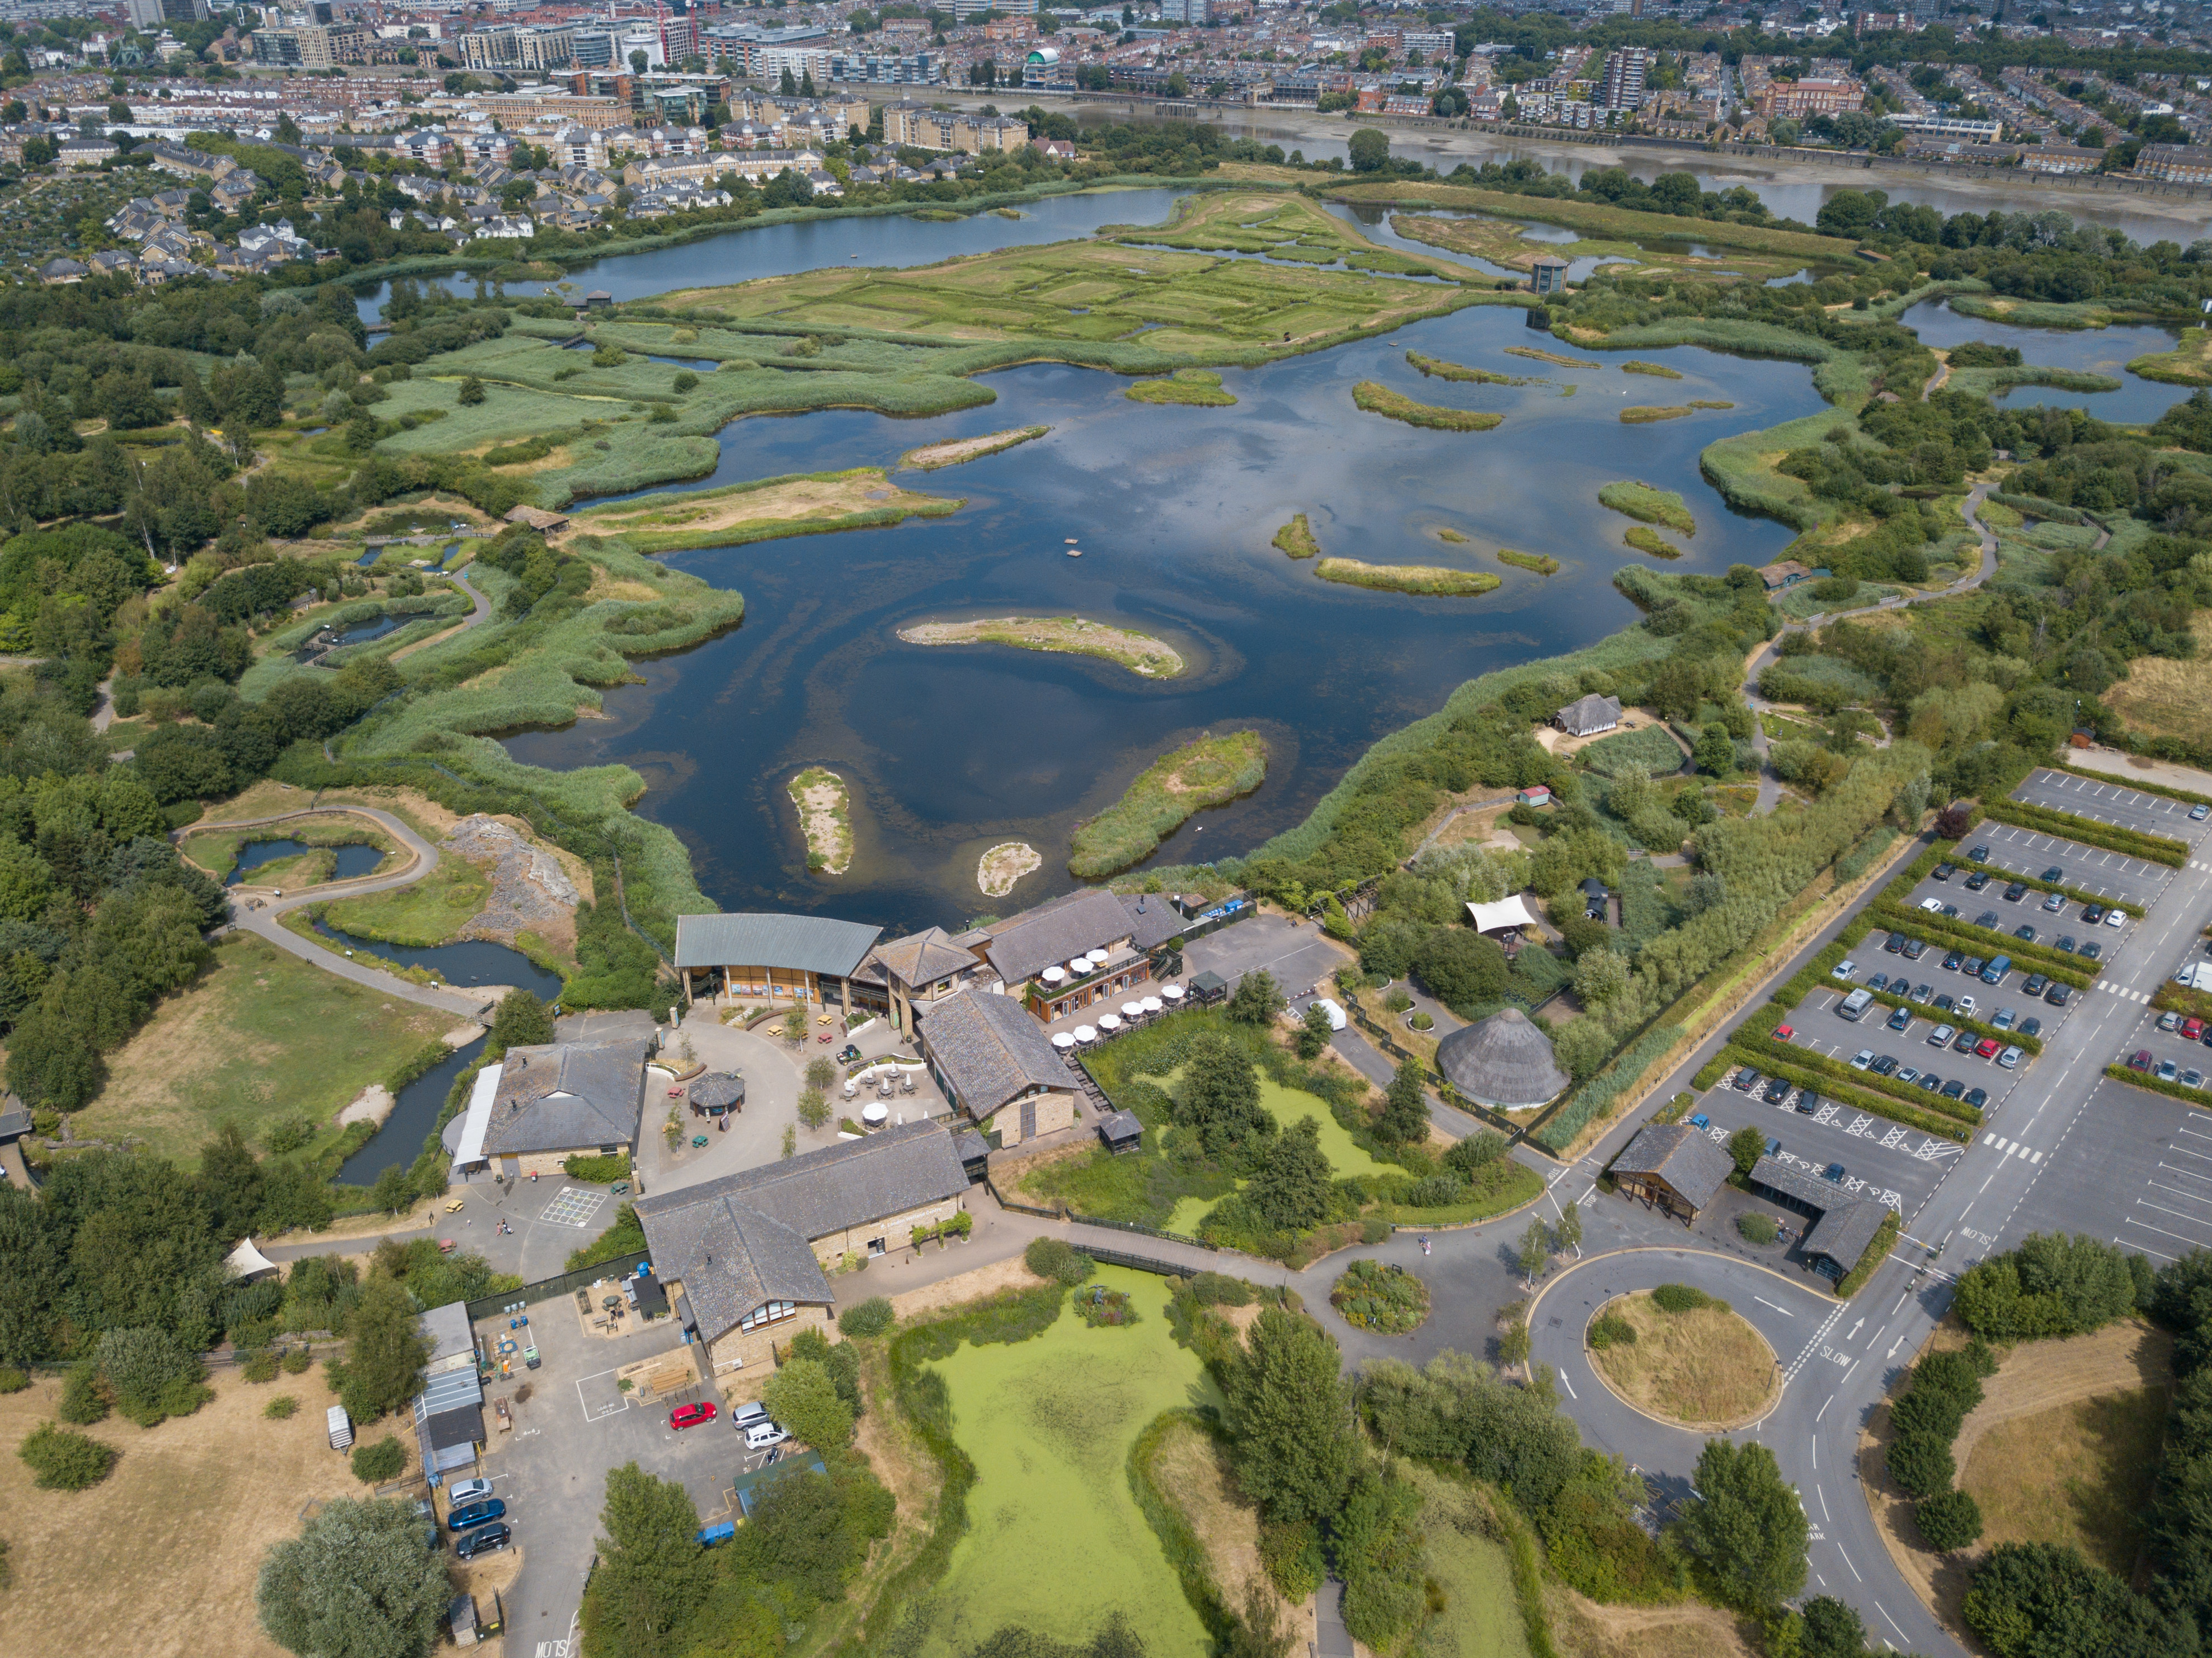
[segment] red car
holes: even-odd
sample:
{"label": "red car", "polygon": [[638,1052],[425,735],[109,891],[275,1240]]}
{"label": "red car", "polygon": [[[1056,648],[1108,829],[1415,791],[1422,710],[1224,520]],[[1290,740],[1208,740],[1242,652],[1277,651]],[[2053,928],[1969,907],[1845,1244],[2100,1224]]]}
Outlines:
{"label": "red car", "polygon": [[1978,1057],[1984,1059],[1993,1058],[2000,1050],[2002,1044],[1992,1038],[1984,1038],[1978,1043],[1975,1050]]}
{"label": "red car", "polygon": [[2185,1020],[2179,1029],[2185,1039],[2194,1042],[2202,1041],[2206,1023],[2200,1017],[2191,1017]]}
{"label": "red car", "polygon": [[1777,1042],[1787,1043],[1793,1039],[1795,1034],[1793,1026],[1785,1024],[1777,1029],[1773,1034],[1773,1037]]}
{"label": "red car", "polygon": [[2137,1050],[2126,1062],[2127,1067],[2139,1072],[2148,1072],[2153,1059],[2148,1050]]}
{"label": "red car", "polygon": [[671,1412],[670,1424],[672,1429],[679,1430],[712,1421],[717,1414],[716,1406],[711,1402],[700,1402],[678,1406]]}

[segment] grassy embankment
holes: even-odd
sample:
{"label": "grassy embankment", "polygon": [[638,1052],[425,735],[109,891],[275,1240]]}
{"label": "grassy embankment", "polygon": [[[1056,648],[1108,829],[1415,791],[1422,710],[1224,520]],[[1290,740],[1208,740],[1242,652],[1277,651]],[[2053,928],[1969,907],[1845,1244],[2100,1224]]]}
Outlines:
{"label": "grassy embankment", "polygon": [[899,467],[910,470],[932,471],[994,455],[1048,434],[1052,428],[1046,425],[1036,425],[969,438],[951,440],[909,450],[900,459]]}
{"label": "grassy embankment", "polygon": [[1175,220],[1165,227],[1103,226],[1099,231],[1132,246],[1202,252],[1227,252],[1313,267],[1336,267],[1385,274],[1437,276],[1453,282],[1470,279],[1475,273],[1441,257],[1408,254],[1374,244],[1354,225],[1326,212],[1304,197],[1256,197],[1231,191],[1184,198]]}
{"label": "grassy embankment", "polygon": [[807,850],[808,870],[835,876],[848,870],[854,850],[848,786],[837,773],[818,766],[800,770],[788,783],[787,792],[797,812]]}
{"label": "grassy embankment", "polygon": [[1632,244],[1685,240],[1803,261],[1840,263],[1851,258],[1856,244],[1846,239],[1730,222],[1677,217],[1580,200],[1531,196],[1432,182],[1407,180],[1352,184],[1328,190],[1329,198],[1348,202],[1386,203],[1473,211],[1549,223]]}
{"label": "grassy embankment", "polygon": [[310,1130],[301,1148],[312,1155],[336,1144],[339,1134],[330,1124],[337,1111],[369,1085],[390,1076],[453,1025],[451,1016],[394,999],[329,973],[251,934],[235,933],[219,942],[210,965],[190,987],[160,1004],[151,1019],[109,1058],[110,1078],[99,1096],[71,1117],[78,1140],[136,1140],[155,1156],[190,1163],[221,1123],[234,1121],[256,1147],[267,1145],[271,1129],[302,1119]]}
{"label": "grassy embankment", "polygon": [[2148,380],[2191,387],[2212,385],[2212,331],[2197,330],[2182,333],[2173,351],[2145,355],[2129,361],[2125,367],[2130,373]]}
{"label": "grassy embankment", "polygon": [[321,817],[305,817],[252,829],[201,829],[187,835],[178,847],[182,856],[217,879],[227,880],[237,865],[240,851],[246,846],[265,841],[290,841],[311,848],[308,852],[260,864],[251,872],[252,884],[289,889],[320,884],[334,872],[336,847],[359,845],[373,846],[384,854],[375,870],[392,869],[402,855],[388,835],[361,818],[335,812]]}
{"label": "grassy embankment", "polygon": [[1220,374],[1216,371],[1194,368],[1177,369],[1168,378],[1143,380],[1127,387],[1124,395],[1128,400],[1153,404],[1177,404],[1206,407],[1230,406],[1238,402],[1234,395],[1222,389]]}
{"label": "grassy embankment", "polygon": [[1276,532],[1271,544],[1293,559],[1314,558],[1320,551],[1320,545],[1311,532],[1306,513],[1298,513]]}
{"label": "grassy embankment", "polygon": [[[1399,213],[1390,222],[1399,234],[1410,240],[1472,257],[1507,270],[1528,271],[1540,256],[1551,255],[1571,261],[1590,260],[1601,275],[1629,274],[1717,284],[1765,281],[1804,270],[1808,261],[1802,254],[1733,251],[1722,256],[1695,253],[1682,240],[1629,234],[1583,234],[1567,244],[1531,240],[1524,226],[1510,219],[1446,218]],[[1656,216],[1630,214],[1628,217],[1649,219]]]}
{"label": "grassy embankment", "polygon": [[1559,561],[1548,556],[1534,555],[1500,547],[1496,552],[1499,561],[1509,565],[1530,570],[1540,575],[1548,576],[1555,574],[1562,568]]}
{"label": "grassy embankment", "polygon": [[714,489],[657,495],[584,512],[573,521],[574,532],[623,537],[633,550],[644,553],[743,544],[775,537],[895,525],[909,517],[938,518],[957,512],[965,501],[914,493],[892,485],[884,467],[861,467],[837,472],[782,476]]}
{"label": "grassy embankment", "polygon": [[899,629],[896,636],[908,643],[927,647],[992,643],[1027,650],[1092,657],[1114,663],[1143,677],[1170,678],[1182,675],[1186,665],[1180,653],[1164,641],[1133,629],[1116,628],[1075,616],[1054,617],[1007,616],[955,623],[921,623]]}
{"label": "grassy embankment", "polygon": [[1332,557],[1321,560],[1315,571],[1322,580],[1344,585],[1421,595],[1471,597],[1485,593],[1500,586],[1503,579],[1491,573],[1464,571],[1445,567],[1414,565],[1378,565],[1348,558]]}
{"label": "grassy embankment", "polygon": [[1152,855],[1164,837],[1200,811],[1223,805],[1257,788],[1266,774],[1267,750],[1257,732],[1248,731],[1200,738],[1161,757],[1133,779],[1119,800],[1075,830],[1068,866],[1072,875],[1093,880],[1128,867]]}
{"label": "grassy embankment", "polygon": [[1493,412],[1468,410],[1421,404],[1376,382],[1359,381],[1353,387],[1353,400],[1359,409],[1418,427],[1455,431],[1487,431],[1503,422],[1504,416]]}

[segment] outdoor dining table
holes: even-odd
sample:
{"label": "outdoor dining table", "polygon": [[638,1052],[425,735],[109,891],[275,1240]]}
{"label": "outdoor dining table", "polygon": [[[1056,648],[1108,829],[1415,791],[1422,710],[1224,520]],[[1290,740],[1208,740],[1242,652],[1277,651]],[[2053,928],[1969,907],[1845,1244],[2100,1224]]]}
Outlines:
{"label": "outdoor dining table", "polygon": [[1066,1031],[1052,1033],[1050,1039],[1052,1044],[1057,1048],[1064,1051],[1075,1046],[1076,1038]]}
{"label": "outdoor dining table", "polygon": [[1086,1045],[1096,1042],[1098,1039],[1098,1031],[1088,1023],[1077,1026],[1073,1034],[1076,1042],[1079,1044]]}
{"label": "outdoor dining table", "polygon": [[1102,1034],[1109,1035],[1120,1029],[1122,1022],[1118,1015],[1109,1012],[1098,1017],[1097,1029]]}
{"label": "outdoor dining table", "polygon": [[1142,999],[1141,1005],[1143,1011],[1147,1016],[1164,1011],[1164,1004],[1159,996],[1147,996]]}

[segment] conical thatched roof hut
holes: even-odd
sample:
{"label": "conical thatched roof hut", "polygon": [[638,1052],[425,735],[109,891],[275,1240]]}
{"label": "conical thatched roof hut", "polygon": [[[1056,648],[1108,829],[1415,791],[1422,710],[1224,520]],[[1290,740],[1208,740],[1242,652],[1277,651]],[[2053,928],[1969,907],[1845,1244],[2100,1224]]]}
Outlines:
{"label": "conical thatched roof hut", "polygon": [[1571,1080],[1556,1062],[1549,1038],[1517,1008],[1509,1006],[1474,1024],[1448,1035],[1438,1046],[1437,1064],[1444,1077],[1462,1094],[1483,1104],[1503,1108],[1522,1108],[1547,1103],[1566,1088]]}

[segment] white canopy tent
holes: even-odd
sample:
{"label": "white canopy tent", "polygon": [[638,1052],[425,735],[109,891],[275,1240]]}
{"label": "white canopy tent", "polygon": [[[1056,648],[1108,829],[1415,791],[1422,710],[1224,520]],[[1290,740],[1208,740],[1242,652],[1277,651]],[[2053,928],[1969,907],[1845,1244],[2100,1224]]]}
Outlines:
{"label": "white canopy tent", "polygon": [[252,1282],[279,1274],[281,1268],[260,1252],[249,1236],[241,1240],[225,1260],[225,1269],[231,1278]]}
{"label": "white canopy tent", "polygon": [[1494,902],[1486,903],[1468,902],[1467,907],[1476,931],[1483,932],[1513,927],[1538,928],[1542,924],[1529,911],[1522,896],[1516,893]]}
{"label": "white canopy tent", "polygon": [[486,1066],[475,1078],[452,1165],[459,1172],[488,1163],[484,1145],[493,1104],[504,1068],[503,1064]]}

